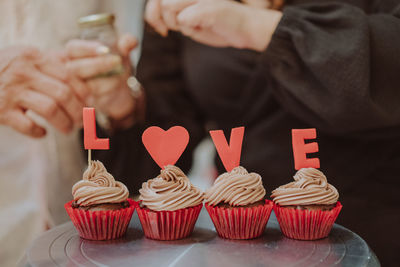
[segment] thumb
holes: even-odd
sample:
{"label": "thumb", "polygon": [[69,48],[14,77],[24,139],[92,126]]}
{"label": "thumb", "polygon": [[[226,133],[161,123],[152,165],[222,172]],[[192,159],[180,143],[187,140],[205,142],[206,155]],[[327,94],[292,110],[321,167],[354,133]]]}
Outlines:
{"label": "thumb", "polygon": [[163,20],[161,14],[161,0],[148,0],[145,9],[145,15],[144,13],[145,21],[147,22],[161,35],[165,38],[168,34],[168,29]]}
{"label": "thumb", "polygon": [[198,28],[204,25],[204,20],[206,21],[211,19],[207,16],[206,16],[204,8],[201,4],[202,3],[198,3],[184,9],[184,10],[179,13],[177,17],[178,25],[183,28]]}
{"label": "thumb", "polygon": [[198,2],[198,3],[190,6],[186,8],[179,13],[177,17],[178,25],[185,28],[194,28],[198,29],[210,27],[213,25],[215,18],[214,20],[213,8],[209,6],[209,4],[202,2]]}
{"label": "thumb", "polygon": [[35,138],[39,138],[45,136],[46,134],[46,130],[42,127],[37,124],[28,116],[21,110],[19,110],[15,109],[17,110],[12,110],[6,113],[7,120],[6,124],[11,127],[15,130],[21,133]]}

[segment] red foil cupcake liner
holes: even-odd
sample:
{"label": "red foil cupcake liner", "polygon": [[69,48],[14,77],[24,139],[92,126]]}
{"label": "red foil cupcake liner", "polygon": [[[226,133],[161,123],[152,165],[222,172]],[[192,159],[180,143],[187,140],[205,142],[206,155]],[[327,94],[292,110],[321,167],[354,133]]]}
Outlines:
{"label": "red foil cupcake liner", "polygon": [[289,238],[301,240],[315,240],[324,238],[328,236],[334,223],[342,208],[341,202],[337,202],[336,206],[331,210],[327,211],[317,210],[302,210],[291,208],[287,208],[274,203],[274,211],[281,228],[282,233]]}
{"label": "red foil cupcake liner", "polygon": [[182,239],[190,235],[193,231],[194,227],[199,215],[203,205],[202,203],[196,206],[178,210],[174,211],[154,211],[146,208],[142,208],[138,205],[136,209],[145,235],[146,237],[151,239],[167,241],[168,240],[175,240]]}
{"label": "red foil cupcake liner", "polygon": [[273,202],[265,199],[265,204],[253,207],[238,207],[228,208],[211,206],[206,203],[205,205],[208,212],[219,236],[228,239],[251,239],[256,238],[262,235],[264,231],[272,210],[273,208]]}
{"label": "red foil cupcake liner", "polygon": [[117,210],[92,211],[88,211],[78,208],[74,208],[71,206],[73,201],[68,202],[64,206],[75,227],[82,238],[90,240],[110,240],[122,237],[126,231],[136,206],[136,202],[128,198],[129,207]]}

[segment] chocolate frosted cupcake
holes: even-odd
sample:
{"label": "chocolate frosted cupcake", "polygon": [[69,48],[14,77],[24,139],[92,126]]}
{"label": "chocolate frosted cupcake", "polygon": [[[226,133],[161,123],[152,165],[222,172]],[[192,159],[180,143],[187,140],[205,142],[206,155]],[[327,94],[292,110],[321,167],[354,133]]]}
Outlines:
{"label": "chocolate frosted cupcake", "polygon": [[118,181],[115,181],[114,177],[109,173],[107,171],[103,164],[99,161],[93,161],[84,173],[83,175],[83,179],[77,182],[72,189],[72,194],[74,198],[72,205],[73,208],[78,208],[88,210],[116,210],[130,206],[127,200],[129,196],[129,192],[126,186],[122,183]]}
{"label": "chocolate frosted cupcake", "polygon": [[219,176],[212,187],[206,191],[205,196],[206,208],[216,228],[217,232],[221,237],[231,239],[249,239],[258,237],[263,233],[272,209],[272,202],[264,199],[266,192],[263,186],[261,176],[255,173],[248,173],[245,168],[239,166],[230,171]]}
{"label": "chocolate frosted cupcake", "polygon": [[335,187],[329,184],[325,175],[319,170],[312,168],[302,168],[294,176],[294,182],[281,186],[273,191],[271,197],[274,203],[274,210],[281,227],[283,234],[291,238],[305,240],[313,240],[326,237],[329,233],[343,205],[338,202],[339,194]]}
{"label": "chocolate frosted cupcake", "polygon": [[125,185],[115,180],[113,176],[109,173],[100,161],[92,161],[87,170],[84,172],[83,179],[77,182],[72,189],[74,200],[65,204],[65,208],[81,237],[93,240],[108,240],[121,237],[126,231],[128,225],[135,208],[134,202],[128,198],[129,192]]}
{"label": "chocolate frosted cupcake", "polygon": [[203,194],[200,189],[192,185],[190,181],[180,168],[172,165],[167,165],[161,172],[159,176],[144,183],[139,191],[140,195],[140,205],[137,209],[140,220],[146,237],[159,240],[174,240],[184,238],[191,234],[201,209],[202,208]]}

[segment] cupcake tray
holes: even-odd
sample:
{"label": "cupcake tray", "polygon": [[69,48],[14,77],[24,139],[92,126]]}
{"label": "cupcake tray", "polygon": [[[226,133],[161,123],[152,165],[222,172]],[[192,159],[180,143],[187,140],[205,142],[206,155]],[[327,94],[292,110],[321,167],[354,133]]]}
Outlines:
{"label": "cupcake tray", "polygon": [[335,224],[329,237],[318,241],[299,241],[286,238],[281,234],[276,217],[272,213],[263,237],[251,240],[227,240],[218,237],[205,208],[201,212],[193,234],[188,238],[176,241],[158,241],[145,238],[136,212],[134,213],[125,238],[111,241],[89,241],[80,238],[71,222],[66,223],[46,232],[34,241],[27,251],[26,258],[26,266],[83,266],[87,267],[96,266],[188,266],[192,267],[223,266],[233,267],[238,266],[380,266],[376,257],[364,240],[354,233],[339,225]]}

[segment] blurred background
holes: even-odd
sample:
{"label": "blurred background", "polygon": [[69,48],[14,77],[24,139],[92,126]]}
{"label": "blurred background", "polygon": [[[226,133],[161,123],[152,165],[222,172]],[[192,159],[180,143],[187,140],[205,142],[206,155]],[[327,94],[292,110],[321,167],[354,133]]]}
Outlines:
{"label": "blurred background", "polygon": [[166,130],[175,125],[183,125],[190,132],[190,142],[177,164],[202,191],[208,189],[224,168],[209,137],[209,130],[222,129],[227,137],[233,127],[246,126],[241,159],[242,166],[261,175],[269,198],[272,190],[291,181],[294,173],[291,129],[317,128],[319,151],[309,156],[320,158],[321,167],[329,182],[338,189],[343,209],[337,222],[362,236],[375,252],[384,266],[398,266],[399,256],[397,252],[400,217],[398,187],[400,136],[399,82],[400,54],[400,0],[179,0],[76,0],[60,1],[0,0],[0,266],[13,266],[23,255],[28,246],[39,234],[69,220],[63,205],[72,199],[71,188],[80,179],[87,166],[87,152],[82,147],[82,107],[96,107],[97,136],[110,138],[110,150],[92,152],[92,158],[103,162],[109,172],[128,187],[131,195],[137,196],[142,183],[157,176],[160,170],[142,145],[141,135],[147,127],[156,125]]}

